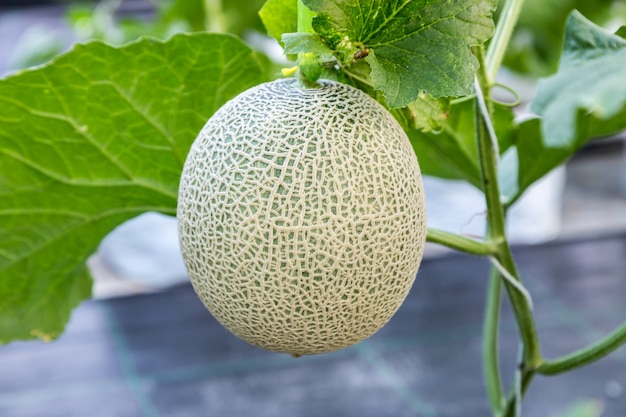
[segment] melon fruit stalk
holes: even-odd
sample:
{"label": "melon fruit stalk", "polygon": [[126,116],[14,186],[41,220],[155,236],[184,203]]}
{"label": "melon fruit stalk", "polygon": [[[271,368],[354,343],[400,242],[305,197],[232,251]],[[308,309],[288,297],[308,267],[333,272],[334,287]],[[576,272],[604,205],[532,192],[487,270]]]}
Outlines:
{"label": "melon fruit stalk", "polygon": [[253,87],[228,102],[210,118],[193,144],[184,166],[179,190],[178,215],[181,248],[193,287],[205,305],[218,321],[237,336],[256,346],[296,356],[334,351],[354,344],[370,336],[388,322],[404,300],[414,281],[422,256],[426,233],[425,207],[422,181],[417,159],[403,129],[385,108],[360,90],[338,82],[322,81],[320,88],[304,88],[294,79],[282,79]]}

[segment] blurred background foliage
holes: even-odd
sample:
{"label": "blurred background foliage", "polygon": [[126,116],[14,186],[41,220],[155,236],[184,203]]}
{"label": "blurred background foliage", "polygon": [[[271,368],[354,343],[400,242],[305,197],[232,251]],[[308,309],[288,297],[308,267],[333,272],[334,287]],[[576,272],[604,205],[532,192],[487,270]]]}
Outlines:
{"label": "blurred background foliage", "polygon": [[[543,77],[556,71],[563,44],[564,28],[567,17],[572,10],[576,9],[593,22],[613,32],[626,23],[626,2],[622,0],[526,0],[517,27],[510,44],[504,64],[510,69],[520,74],[535,77]],[[505,0],[500,0],[501,7]]]}
{"label": "blurred background foliage", "polygon": [[[164,39],[176,33],[194,31],[230,32],[248,39],[251,34],[266,34],[257,12],[266,0],[102,0],[98,2],[83,0],[53,0],[46,3],[67,5],[65,17],[76,41],[101,40],[114,45],[122,44],[146,35]],[[563,41],[563,31],[566,19],[571,10],[576,9],[595,23],[614,31],[626,22],[626,2],[622,0],[525,0],[523,11],[505,59],[505,65],[514,72],[534,78],[548,75],[556,71]],[[21,68],[45,62],[66,48],[66,42],[49,32],[25,29],[23,38],[18,40],[20,53],[14,60],[13,67]],[[26,2],[6,0],[5,6],[32,5],[36,0]]]}
{"label": "blurred background foliage", "polygon": [[[113,45],[120,45],[137,39],[142,36],[152,36],[163,40],[176,33],[202,31],[233,33],[244,38],[254,32],[258,34],[265,32],[257,12],[266,0],[101,0],[97,2],[82,0],[54,0],[40,3],[67,6],[65,13],[65,20],[72,33],[73,40],[77,42],[86,42],[92,40],[100,40]],[[22,36],[17,41],[19,54],[12,58],[12,67],[16,69],[41,64],[67,49],[67,42],[58,34],[41,27],[24,28]],[[28,5],[33,7],[35,1],[24,3],[13,1],[5,4],[5,8]]]}

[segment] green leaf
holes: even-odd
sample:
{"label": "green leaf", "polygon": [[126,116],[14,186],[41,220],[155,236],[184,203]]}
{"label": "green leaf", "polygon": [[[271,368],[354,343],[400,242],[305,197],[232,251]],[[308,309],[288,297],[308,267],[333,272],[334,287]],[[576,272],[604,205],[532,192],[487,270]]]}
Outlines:
{"label": "green leaf", "polygon": [[511,204],[517,200],[532,184],[563,163],[572,155],[572,149],[555,147],[551,148],[544,145],[541,130],[541,119],[534,118],[525,121],[519,125],[515,135],[515,144],[504,157],[500,165],[500,175],[502,186],[502,193],[507,203]]}
{"label": "green leaf", "polygon": [[342,62],[349,63],[358,50],[367,49],[369,53],[366,59],[371,67],[371,77],[375,88],[382,91],[386,102],[393,108],[403,107],[417,99],[420,92],[425,92],[434,97],[461,96],[470,94],[474,75],[478,65],[470,50],[471,46],[483,43],[492,35],[494,27],[491,17],[497,0],[461,0],[457,1],[437,0],[407,0],[403,1],[369,0],[303,0],[304,4],[319,15],[313,20],[313,27],[327,45],[336,52]]}
{"label": "green leaf", "polygon": [[558,72],[553,76],[539,82],[537,95],[531,105],[531,110],[543,117],[542,131],[545,143],[550,147],[566,147],[577,148],[589,140],[598,136],[616,132],[626,128],[626,120],[623,116],[626,106],[626,78],[623,73],[626,66],[626,40],[618,36],[609,33],[587,20],[579,12],[573,12],[569,17],[566,31],[565,48]]}
{"label": "green leaf", "polygon": [[540,82],[537,96],[531,104],[531,109],[544,117],[530,119],[521,123],[515,134],[515,145],[506,156],[508,163],[518,165],[519,170],[501,169],[502,182],[511,185],[503,188],[505,197],[509,203],[516,201],[532,184],[566,161],[590,140],[620,131],[626,127],[626,83],[622,69],[626,64],[626,42],[619,37],[608,33],[587,21],[579,13],[573,12],[568,22],[565,49],[559,70],[557,74]]}
{"label": "green leaf", "polygon": [[[475,140],[475,123],[474,104],[472,100],[465,100],[455,104],[450,108],[448,120],[436,132],[427,132],[415,130],[406,130],[419,161],[422,172],[427,175],[435,176],[446,179],[457,179],[464,180],[482,190],[482,180],[478,163],[478,153]],[[512,145],[516,127],[511,109],[501,105],[494,105],[494,114],[496,133],[498,137],[500,152],[504,152]]]}
{"label": "green leaf", "polygon": [[297,0],[267,0],[259,12],[259,14],[268,34],[280,42],[283,34],[295,32],[297,31]]}
{"label": "green leaf", "polygon": [[407,109],[410,115],[411,127],[426,132],[440,129],[446,122],[449,116],[450,104],[449,98],[435,98],[424,93],[420,93],[417,100],[408,104]]}
{"label": "green leaf", "polygon": [[84,262],[93,253],[104,236],[122,222],[147,211],[175,214],[179,175],[190,145],[209,116],[226,101],[243,90],[267,79],[268,61],[231,35],[196,34],[175,36],[165,43],[148,38],[117,49],[98,42],[81,45],[43,67],[25,71],[0,81],[0,295],[0,342],[37,337],[51,340],[62,331],[72,309],[90,294],[91,282]]}
{"label": "green leaf", "polygon": [[[623,6],[623,0],[525,0],[517,23],[515,32],[507,50],[504,64],[518,72],[528,74],[535,77],[548,75],[556,71],[560,54],[563,47],[563,32],[568,17],[572,10],[578,10],[589,19],[600,25],[613,21],[626,18],[626,10]],[[504,0],[499,2],[503,6]]]}
{"label": "green leaf", "polygon": [[[515,175],[506,182],[511,186],[502,187],[506,202],[511,203],[517,200],[533,183],[542,178],[551,171],[564,163],[574,155],[586,141],[577,141],[570,146],[561,147],[547,145],[543,137],[541,119],[537,118],[532,118],[521,123],[515,134],[515,146],[510,150],[515,152],[509,158],[510,163],[514,163],[520,168],[514,172],[509,169],[505,170],[501,169],[500,175],[503,183],[505,176]],[[591,121],[584,128],[600,132],[607,126],[602,126],[602,122]],[[624,110],[619,117],[626,120],[626,110]],[[506,167],[504,160],[500,166]],[[582,133],[587,132],[580,126]]]}
{"label": "green leaf", "polygon": [[285,47],[285,52],[288,54],[296,54],[300,52],[307,52],[319,56],[323,56],[325,55],[332,56],[332,52],[317,34],[297,32],[295,33],[285,33],[282,37],[282,41]]}

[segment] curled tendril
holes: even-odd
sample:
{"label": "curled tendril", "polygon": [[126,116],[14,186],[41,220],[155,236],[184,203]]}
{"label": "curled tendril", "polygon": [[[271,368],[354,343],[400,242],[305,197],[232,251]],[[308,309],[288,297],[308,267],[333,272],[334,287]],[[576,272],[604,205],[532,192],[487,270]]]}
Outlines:
{"label": "curled tendril", "polygon": [[502,83],[495,82],[494,87],[498,87],[512,94],[514,101],[510,102],[506,102],[490,98],[490,102],[491,101],[502,106],[511,108],[516,107],[520,105],[522,101],[522,99],[519,93],[511,87]]}

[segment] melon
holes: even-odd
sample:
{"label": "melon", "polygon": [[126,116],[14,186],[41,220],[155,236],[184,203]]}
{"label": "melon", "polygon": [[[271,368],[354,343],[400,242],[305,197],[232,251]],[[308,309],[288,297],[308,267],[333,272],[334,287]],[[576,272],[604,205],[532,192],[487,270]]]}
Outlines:
{"label": "melon", "polygon": [[403,129],[382,105],[355,87],[331,81],[320,81],[320,88],[303,88],[295,79],[282,79],[253,87],[228,102],[209,119],[193,144],[185,162],[180,183],[177,214],[181,248],[191,282],[200,299],[219,322],[237,336],[252,344],[272,351],[289,353],[295,356],[328,352],[344,348],[367,338],[389,321],[409,292],[421,261],[426,233],[424,192],[418,161]]}

